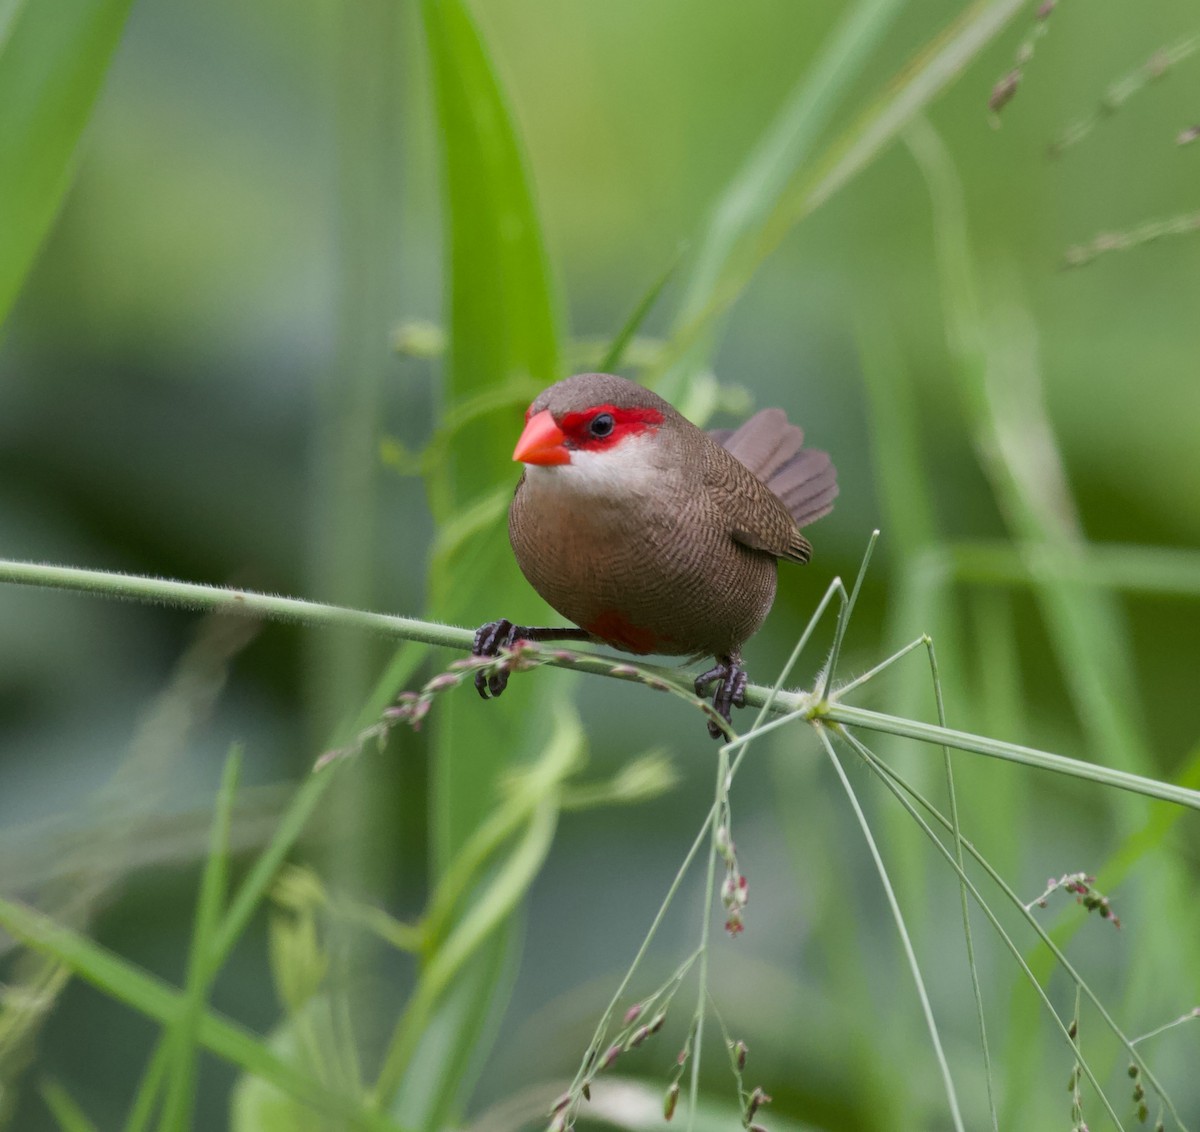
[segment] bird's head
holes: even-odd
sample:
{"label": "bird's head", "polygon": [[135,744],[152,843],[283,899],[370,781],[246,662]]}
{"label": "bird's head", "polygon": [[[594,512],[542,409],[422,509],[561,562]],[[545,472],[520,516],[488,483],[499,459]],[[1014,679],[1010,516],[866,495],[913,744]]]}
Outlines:
{"label": "bird's head", "polygon": [[673,431],[678,416],[667,402],[638,384],[616,376],[604,374],[581,374],[566,379],[547,388],[535,399],[526,412],[526,423],[512,456],[537,474],[559,470],[582,487],[621,480],[630,475],[645,474],[645,469],[654,466],[660,433]]}

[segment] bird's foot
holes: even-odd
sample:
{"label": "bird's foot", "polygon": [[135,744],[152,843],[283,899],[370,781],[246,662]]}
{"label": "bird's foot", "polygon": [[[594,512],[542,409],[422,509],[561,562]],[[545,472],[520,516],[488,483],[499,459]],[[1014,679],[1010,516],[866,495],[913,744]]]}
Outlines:
{"label": "bird's foot", "polygon": [[[697,696],[704,698],[710,685],[717,683],[712,702],[716,713],[727,722],[731,724],[731,708],[744,706],[748,674],[740,663],[740,658],[730,657],[718,657],[716,665],[696,678],[694,685]],[[710,719],[708,723],[709,735],[718,740],[724,738],[724,733],[717,723]]]}
{"label": "bird's foot", "polygon": [[[555,640],[590,640],[590,635],[585,630],[573,628],[519,626],[506,619],[501,619],[483,624],[476,633],[472,649],[472,656],[494,658],[500,656],[502,650],[512,648],[517,641],[541,642]],[[498,667],[489,672],[482,670],[475,673],[474,685],[483,699],[499,697],[506,688],[510,673],[508,667]]]}
{"label": "bird's foot", "polygon": [[[521,639],[523,629],[505,618],[483,624],[475,634],[471,655],[482,657],[497,657],[503,648],[510,648],[515,640]],[[474,679],[475,687],[484,700],[500,696],[507,685],[509,674],[505,668],[488,673],[483,670],[477,672]]]}

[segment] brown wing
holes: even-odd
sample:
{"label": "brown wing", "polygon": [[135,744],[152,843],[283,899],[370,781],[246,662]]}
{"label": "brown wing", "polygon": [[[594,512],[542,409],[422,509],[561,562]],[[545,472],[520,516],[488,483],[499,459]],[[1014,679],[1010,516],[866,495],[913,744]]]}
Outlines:
{"label": "brown wing", "polygon": [[782,500],[743,463],[717,444],[705,445],[704,477],[709,497],[724,516],[734,540],[747,547],[800,563],[806,563],[811,556],[811,546],[801,533]]}
{"label": "brown wing", "polygon": [[829,512],[838,493],[836,471],[828,454],[822,451],[803,448],[803,431],[797,426],[789,423],[783,410],[773,408],[760,411],[736,430],[717,430],[710,434],[723,447],[742,463],[780,499],[798,526],[805,526]]}

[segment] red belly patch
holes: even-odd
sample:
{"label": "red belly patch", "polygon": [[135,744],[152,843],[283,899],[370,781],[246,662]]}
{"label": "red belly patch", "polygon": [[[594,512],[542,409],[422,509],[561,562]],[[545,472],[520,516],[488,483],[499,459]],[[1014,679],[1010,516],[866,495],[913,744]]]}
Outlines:
{"label": "red belly patch", "polygon": [[618,610],[608,610],[603,612],[588,624],[583,626],[588,632],[613,646],[635,654],[646,654],[663,651],[670,651],[668,642],[662,640],[652,631],[638,627]]}

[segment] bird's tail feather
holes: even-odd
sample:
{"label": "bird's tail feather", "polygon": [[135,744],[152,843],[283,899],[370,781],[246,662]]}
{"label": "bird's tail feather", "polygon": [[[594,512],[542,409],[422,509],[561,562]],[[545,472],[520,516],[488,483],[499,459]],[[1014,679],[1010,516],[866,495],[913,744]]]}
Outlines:
{"label": "bird's tail feather", "polygon": [[807,525],[829,512],[838,493],[835,468],[828,454],[823,451],[803,448],[803,431],[789,422],[781,408],[761,410],[736,430],[714,430],[711,435],[760,479],[782,500],[799,526]]}

